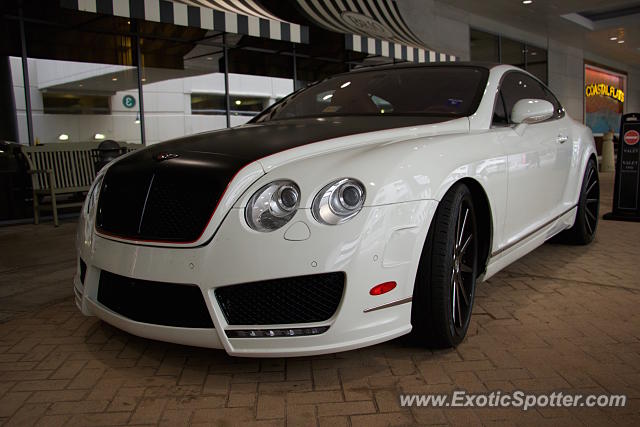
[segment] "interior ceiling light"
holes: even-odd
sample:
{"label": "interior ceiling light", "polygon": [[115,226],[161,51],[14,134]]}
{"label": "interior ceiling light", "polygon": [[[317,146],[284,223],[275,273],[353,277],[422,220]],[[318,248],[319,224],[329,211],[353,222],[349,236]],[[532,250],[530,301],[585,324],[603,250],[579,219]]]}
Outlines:
{"label": "interior ceiling light", "polygon": [[612,41],[618,40],[617,39],[617,37],[615,36],[613,36],[608,39]]}
{"label": "interior ceiling light", "polygon": [[105,135],[100,133],[96,133],[94,136],[94,139],[97,140],[101,140],[105,139]]}
{"label": "interior ceiling light", "polygon": [[622,44],[626,41],[623,40],[618,40],[618,44]]}
{"label": "interior ceiling light", "polygon": [[533,2],[533,0],[523,0],[522,3],[522,4],[527,5],[534,3]]}
{"label": "interior ceiling light", "polygon": [[67,141],[69,138],[68,134],[63,133],[59,135],[58,138],[61,141]]}
{"label": "interior ceiling light", "polygon": [[114,82],[118,80],[118,78],[117,77],[113,77],[112,80],[113,82],[114,80]]}

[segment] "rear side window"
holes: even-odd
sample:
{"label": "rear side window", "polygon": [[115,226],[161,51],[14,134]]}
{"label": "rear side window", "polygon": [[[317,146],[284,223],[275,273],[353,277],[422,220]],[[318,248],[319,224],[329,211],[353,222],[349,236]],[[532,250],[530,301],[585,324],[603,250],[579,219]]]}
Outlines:
{"label": "rear side window", "polygon": [[552,93],[538,81],[531,77],[525,74],[517,72],[511,72],[506,75],[503,80],[500,91],[502,95],[508,121],[511,123],[510,116],[513,107],[519,100],[528,98],[541,99],[551,102],[554,106],[555,113],[554,118],[560,118],[564,113],[561,105]]}

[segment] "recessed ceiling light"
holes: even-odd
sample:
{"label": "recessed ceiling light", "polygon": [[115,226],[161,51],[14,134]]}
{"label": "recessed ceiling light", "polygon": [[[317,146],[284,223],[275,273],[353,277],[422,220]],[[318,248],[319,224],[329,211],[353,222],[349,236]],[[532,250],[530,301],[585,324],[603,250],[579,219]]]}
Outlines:
{"label": "recessed ceiling light", "polygon": [[69,138],[68,134],[63,133],[59,135],[58,138],[61,141],[67,141]]}
{"label": "recessed ceiling light", "polygon": [[523,0],[522,3],[522,4],[527,5],[534,3],[533,2],[533,0]]}
{"label": "recessed ceiling light", "polygon": [[617,37],[615,36],[613,36],[608,39],[612,41],[618,40],[617,39]]}
{"label": "recessed ceiling light", "polygon": [[622,44],[626,41],[622,40],[618,40],[617,44],[618,42],[618,44]]}

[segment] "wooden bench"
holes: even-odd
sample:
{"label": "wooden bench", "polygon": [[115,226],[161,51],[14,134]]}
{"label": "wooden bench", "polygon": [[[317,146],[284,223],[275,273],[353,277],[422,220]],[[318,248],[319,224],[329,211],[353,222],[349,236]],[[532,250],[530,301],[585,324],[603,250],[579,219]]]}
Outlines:
{"label": "wooden bench", "polygon": [[[57,209],[62,208],[82,206],[86,195],[96,175],[95,166],[98,142],[89,142],[87,143],[55,143],[37,146],[25,146],[21,148],[29,166],[28,172],[32,177],[33,196],[34,224],[39,223],[41,209],[52,210],[55,226],[59,225]],[[140,145],[121,143],[124,151],[130,151],[141,147]]]}

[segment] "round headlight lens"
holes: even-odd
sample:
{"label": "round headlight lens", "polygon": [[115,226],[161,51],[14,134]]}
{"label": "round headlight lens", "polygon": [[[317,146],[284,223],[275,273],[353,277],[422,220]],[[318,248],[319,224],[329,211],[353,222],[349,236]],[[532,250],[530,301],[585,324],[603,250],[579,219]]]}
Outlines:
{"label": "round headlight lens", "polygon": [[298,187],[293,181],[285,180],[279,180],[268,184],[261,188],[253,195],[249,201],[245,211],[246,220],[248,224],[252,229],[263,232],[268,232],[276,230],[283,226],[293,218],[299,205],[300,191]]}
{"label": "round headlight lens", "polygon": [[361,210],[365,200],[366,195],[364,186],[360,181],[350,178],[342,178],[327,185],[318,193],[313,202],[312,211],[314,218],[322,223],[332,225],[343,223],[356,215]]}

